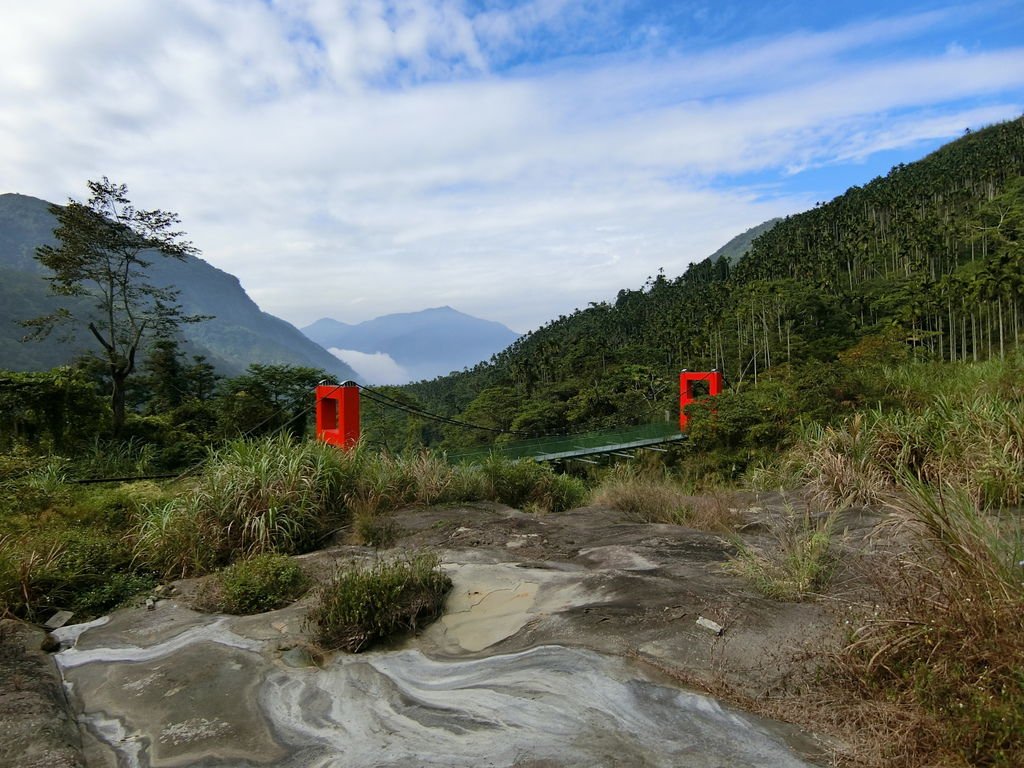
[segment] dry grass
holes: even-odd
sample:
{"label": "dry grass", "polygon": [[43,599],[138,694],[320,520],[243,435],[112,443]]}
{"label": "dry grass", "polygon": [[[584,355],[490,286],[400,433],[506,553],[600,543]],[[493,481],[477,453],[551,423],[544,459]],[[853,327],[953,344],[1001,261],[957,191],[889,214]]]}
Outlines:
{"label": "dry grass", "polygon": [[1024,764],[1024,590],[1020,560],[1024,553],[1020,518],[1008,521],[977,512],[970,492],[947,484],[935,489],[914,480],[906,480],[903,495],[891,502],[895,525],[914,534],[916,545],[877,563],[874,577],[879,597],[878,608],[856,625],[849,643],[838,656],[833,684],[856,702],[849,715],[883,734],[875,764],[914,767],[936,765],[973,765],[1009,768]]}
{"label": "dry grass", "polygon": [[739,513],[730,507],[725,496],[714,494],[697,497],[687,494],[683,488],[663,472],[645,472],[626,464],[614,466],[591,495],[591,503],[612,508],[622,512],[630,519],[638,522],[672,524],[710,531],[731,531],[741,520]]}

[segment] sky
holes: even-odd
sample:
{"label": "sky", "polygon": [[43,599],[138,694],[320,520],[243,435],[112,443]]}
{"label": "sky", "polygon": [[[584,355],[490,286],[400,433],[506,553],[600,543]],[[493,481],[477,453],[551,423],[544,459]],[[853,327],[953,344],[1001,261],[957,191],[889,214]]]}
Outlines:
{"label": "sky", "polygon": [[591,302],[613,299],[619,288],[637,288],[660,269],[675,277],[742,231],[774,216],[796,213],[924,155],[963,132],[1024,113],[1024,0],[977,0],[973,2],[586,0],[0,0],[0,189],[59,202],[87,197],[86,180],[104,176],[126,184],[138,207],[174,210],[208,262],[235,275],[261,308],[301,327],[325,316],[349,323],[446,304],[524,332]]}

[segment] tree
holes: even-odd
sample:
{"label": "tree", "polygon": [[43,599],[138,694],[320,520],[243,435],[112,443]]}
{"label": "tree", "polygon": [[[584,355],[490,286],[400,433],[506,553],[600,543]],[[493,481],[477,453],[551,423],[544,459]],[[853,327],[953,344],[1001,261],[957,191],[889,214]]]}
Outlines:
{"label": "tree", "polygon": [[71,199],[65,207],[53,206],[49,209],[58,221],[54,233],[59,245],[38,247],[35,258],[53,274],[47,277],[53,294],[66,297],[79,296],[93,299],[92,305],[74,312],[65,306],[48,315],[24,322],[32,331],[28,338],[43,338],[60,325],[70,324],[73,333],[86,327],[101,347],[96,357],[101,360],[111,381],[111,403],[114,435],[121,434],[125,421],[125,382],[135,370],[137,349],[150,337],[168,336],[182,324],[196,322],[206,318],[184,315],[177,301],[178,290],[149,283],[147,272],[155,255],[182,260],[199,252],[175,227],[180,221],[177,214],[160,210],[137,210],[129,200],[126,185],[113,183],[106,176],[100,181],[88,181],[91,197],[84,204]]}
{"label": "tree", "polygon": [[222,385],[217,409],[223,436],[252,435],[269,434],[277,430],[285,430],[299,438],[305,431],[308,417],[314,406],[314,388],[319,382],[331,379],[331,375],[321,369],[283,364],[251,364],[243,375],[227,380]]}
{"label": "tree", "polygon": [[193,355],[191,365],[187,362],[176,338],[157,338],[149,348],[143,365],[142,386],[145,393],[145,411],[149,414],[166,413],[191,401],[203,402],[212,399],[219,377],[212,365],[207,362],[205,356]]}

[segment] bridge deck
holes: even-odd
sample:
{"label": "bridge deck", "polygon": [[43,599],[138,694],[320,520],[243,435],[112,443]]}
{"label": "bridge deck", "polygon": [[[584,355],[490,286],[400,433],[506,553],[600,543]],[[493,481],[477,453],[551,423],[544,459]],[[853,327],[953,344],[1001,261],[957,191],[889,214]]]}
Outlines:
{"label": "bridge deck", "polygon": [[654,447],[663,444],[678,442],[686,439],[686,435],[679,433],[672,435],[643,439],[612,445],[581,447],[569,450],[545,454],[539,454],[532,457],[537,461],[544,462],[572,459],[609,454],[631,450]]}
{"label": "bridge deck", "polygon": [[615,454],[640,449],[650,449],[662,444],[674,443],[686,439],[676,424],[661,422],[643,425],[636,425],[619,429],[564,435],[543,436],[513,443],[500,443],[448,456],[451,461],[481,461],[493,452],[511,459],[527,458],[542,462],[579,459],[585,461],[587,457]]}

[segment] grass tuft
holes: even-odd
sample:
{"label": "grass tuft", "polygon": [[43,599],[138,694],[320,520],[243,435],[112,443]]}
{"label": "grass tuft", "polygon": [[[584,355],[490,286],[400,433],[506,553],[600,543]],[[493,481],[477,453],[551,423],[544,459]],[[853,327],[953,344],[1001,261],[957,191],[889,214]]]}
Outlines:
{"label": "grass tuft", "polygon": [[834,515],[814,518],[808,510],[799,515],[791,510],[786,517],[769,525],[773,541],[767,548],[755,548],[736,535],[730,538],[737,552],[726,565],[727,569],[749,580],[758,591],[772,599],[784,601],[803,601],[811,598],[825,589],[831,580],[837,560],[833,543]]}
{"label": "grass tuft", "polygon": [[275,554],[262,554],[246,560],[239,561],[222,570],[205,585],[195,601],[197,607],[234,614],[251,614],[269,611],[284,607],[302,596],[309,587],[309,579],[296,562],[287,556]]}
{"label": "grass tuft", "polygon": [[379,560],[371,566],[351,565],[339,568],[331,580],[319,588],[314,605],[307,617],[307,625],[312,629],[317,643],[329,650],[339,649],[355,653],[395,634],[415,630],[437,617],[441,612],[446,594],[451,589],[451,581],[439,566],[439,560],[434,554],[418,553],[396,560]]}

